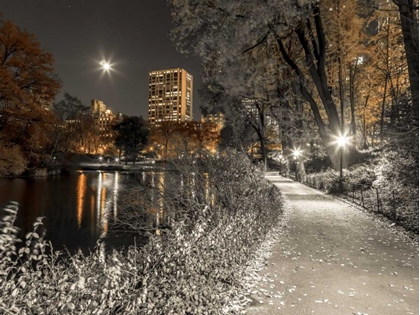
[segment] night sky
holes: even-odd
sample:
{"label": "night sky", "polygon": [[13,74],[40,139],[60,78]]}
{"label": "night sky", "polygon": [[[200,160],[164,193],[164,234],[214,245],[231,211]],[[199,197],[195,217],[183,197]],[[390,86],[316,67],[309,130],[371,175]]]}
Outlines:
{"label": "night sky", "polygon": [[[200,119],[197,89],[201,83],[199,58],[184,56],[177,52],[169,35],[171,28],[170,12],[165,0],[100,0],[0,0],[0,12],[5,20],[10,20],[18,26],[35,35],[43,48],[53,53],[55,61],[55,72],[63,82],[61,93],[57,95],[56,101],[63,98],[64,91],[80,98],[85,105],[90,105],[90,100],[96,98],[104,101],[108,108],[115,112],[121,112],[127,115],[141,115],[147,119],[148,93],[148,71],[180,67],[191,73],[194,78],[194,120]],[[99,64],[102,59],[111,62],[114,72],[104,74]]]}

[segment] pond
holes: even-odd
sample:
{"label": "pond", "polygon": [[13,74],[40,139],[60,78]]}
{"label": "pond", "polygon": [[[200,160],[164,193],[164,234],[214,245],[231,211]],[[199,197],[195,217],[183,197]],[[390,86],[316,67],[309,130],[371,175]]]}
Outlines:
{"label": "pond", "polygon": [[145,238],[133,233],[119,233],[110,231],[110,222],[118,216],[121,193],[133,183],[133,177],[144,182],[154,182],[156,174],[163,176],[155,172],[144,172],[133,174],[125,172],[79,171],[72,174],[48,178],[26,178],[0,179],[0,210],[11,201],[19,202],[19,210],[17,219],[15,224],[21,229],[21,236],[32,230],[32,225],[37,217],[44,217],[43,221],[46,229],[46,239],[52,242],[54,249],[62,249],[67,248],[72,254],[79,248],[86,252],[93,250],[99,238],[105,238],[107,245],[111,248],[119,248],[128,246],[135,242],[140,245],[145,242]]}

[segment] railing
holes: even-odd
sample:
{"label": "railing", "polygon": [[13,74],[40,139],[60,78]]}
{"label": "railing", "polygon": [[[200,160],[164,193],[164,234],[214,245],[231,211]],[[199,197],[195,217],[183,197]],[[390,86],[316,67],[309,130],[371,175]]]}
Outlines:
{"label": "railing", "polygon": [[370,210],[371,212],[378,213],[394,221],[398,221],[398,210],[396,204],[395,191],[385,193],[385,192],[377,188],[368,187],[363,185],[358,185],[352,184],[350,185],[345,185],[343,195],[350,199],[355,203],[358,204],[364,208]]}
{"label": "railing", "polygon": [[[396,194],[395,191],[382,191],[377,188],[373,188],[368,185],[344,183],[343,184],[343,190],[340,195],[345,197],[354,203],[372,212],[381,214],[395,222],[399,220]],[[337,180],[326,180],[323,178],[318,178],[306,176],[302,182],[303,183],[311,187],[321,190],[326,190],[334,184]]]}

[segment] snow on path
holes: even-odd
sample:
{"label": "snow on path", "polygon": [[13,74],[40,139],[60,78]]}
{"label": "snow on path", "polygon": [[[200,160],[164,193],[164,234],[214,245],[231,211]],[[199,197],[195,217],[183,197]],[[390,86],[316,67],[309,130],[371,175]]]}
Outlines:
{"label": "snow on path", "polygon": [[403,235],[390,227],[389,224],[328,195],[280,176],[267,174],[266,178],[273,182],[284,195],[289,213],[288,225],[282,230],[282,235],[273,246],[265,268],[260,271],[260,280],[254,288],[251,295],[253,301],[247,309],[245,314],[254,315],[274,314],[299,315],[313,314],[326,315],[382,315],[419,314],[418,255],[418,244],[411,242]]}

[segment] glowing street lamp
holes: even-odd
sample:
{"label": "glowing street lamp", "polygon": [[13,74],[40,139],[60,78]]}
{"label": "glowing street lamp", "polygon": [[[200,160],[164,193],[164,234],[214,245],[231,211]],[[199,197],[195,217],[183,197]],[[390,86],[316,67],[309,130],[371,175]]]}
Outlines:
{"label": "glowing street lamp", "polygon": [[298,180],[298,170],[297,172],[298,164],[297,164],[300,154],[301,156],[302,152],[300,149],[294,149],[293,152],[293,154],[295,162],[295,179]]}
{"label": "glowing street lamp", "polygon": [[340,194],[343,190],[343,153],[345,146],[349,143],[349,139],[345,134],[337,137],[335,143],[339,146],[340,154],[340,176],[339,178]]}
{"label": "glowing street lamp", "polygon": [[301,154],[301,150],[299,149],[295,149],[293,150],[293,154],[295,161]]}
{"label": "glowing street lamp", "polygon": [[339,136],[336,141],[336,143],[337,143],[339,147],[344,147],[348,144],[349,140],[349,138],[345,136]]}

